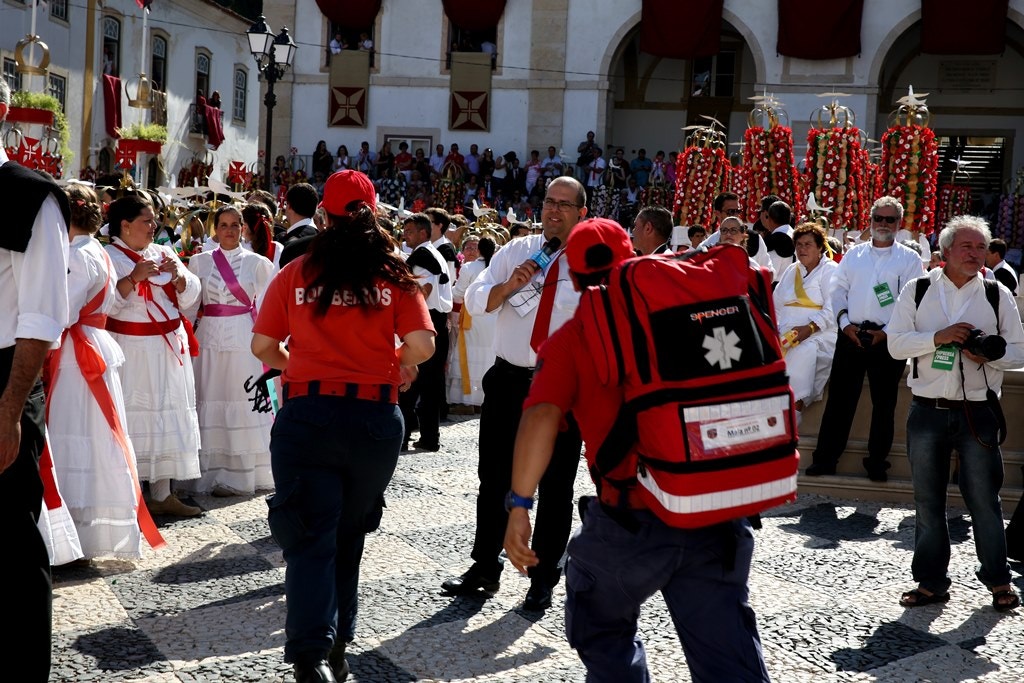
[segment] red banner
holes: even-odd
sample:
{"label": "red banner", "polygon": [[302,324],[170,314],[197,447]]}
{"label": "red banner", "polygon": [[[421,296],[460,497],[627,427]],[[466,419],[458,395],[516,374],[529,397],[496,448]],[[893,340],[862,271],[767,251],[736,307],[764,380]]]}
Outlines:
{"label": "red banner", "polygon": [[469,31],[475,31],[491,29],[496,27],[505,9],[506,0],[442,0],[445,13],[454,25],[461,29]]}
{"label": "red banner", "polygon": [[52,111],[46,109],[42,109],[22,107],[10,107],[6,119],[7,121],[12,123],[16,122],[32,124],[40,124],[46,126],[52,126],[54,121],[54,115]]}
{"label": "red banner", "polygon": [[323,15],[333,23],[345,29],[356,30],[368,29],[373,26],[381,7],[381,0],[315,0]]}
{"label": "red banner", "polygon": [[242,161],[230,161],[227,177],[228,182],[234,185],[247,184],[247,169],[245,163]]}
{"label": "red banner", "polygon": [[723,0],[691,0],[684,2],[677,0],[643,0],[641,18],[640,51],[663,58],[690,59],[718,55],[720,46]]}
{"label": "red banner", "polygon": [[813,0],[778,0],[778,31],[777,50],[779,54],[800,59],[819,60],[843,58],[858,55],[861,51],[861,28],[863,9],[863,0],[833,0],[823,3]]}
{"label": "red banner", "polygon": [[1008,0],[973,0],[967,3],[960,0],[922,0],[922,26],[921,49],[923,53],[945,55],[983,55],[1000,54],[1005,50],[1007,30]]}
{"label": "red banner", "polygon": [[103,76],[103,85],[105,125],[106,132],[110,138],[118,138],[117,128],[121,128],[121,82],[119,78],[105,74]]}

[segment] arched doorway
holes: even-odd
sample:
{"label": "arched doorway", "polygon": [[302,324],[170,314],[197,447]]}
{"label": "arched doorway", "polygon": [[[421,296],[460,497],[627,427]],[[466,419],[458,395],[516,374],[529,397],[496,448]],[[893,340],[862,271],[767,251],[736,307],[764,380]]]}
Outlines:
{"label": "arched doorway", "polygon": [[609,69],[610,91],[607,144],[624,148],[627,159],[633,157],[638,148],[646,148],[650,157],[659,149],[667,152],[681,150],[685,136],[682,127],[695,123],[706,123],[701,115],[712,116],[723,124],[733,139],[739,139],[746,124],[746,117],[752,105],[749,98],[755,94],[756,70],[752,53],[742,35],[732,24],[723,20],[721,24],[721,48],[716,56],[691,60],[667,59],[650,55],[639,50],[639,24],[626,33],[615,52]]}

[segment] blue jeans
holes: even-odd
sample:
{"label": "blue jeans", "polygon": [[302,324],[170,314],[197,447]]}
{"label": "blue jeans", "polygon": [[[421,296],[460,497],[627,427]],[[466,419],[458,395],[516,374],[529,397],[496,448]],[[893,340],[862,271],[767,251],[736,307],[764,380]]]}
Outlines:
{"label": "blue jeans", "polygon": [[955,449],[959,455],[959,487],[971,517],[979,566],[976,575],[988,587],[1008,584],[1010,579],[999,489],[1003,481],[1003,465],[999,446],[986,446],[979,443],[994,444],[998,443],[996,419],[984,404],[972,403],[965,409],[939,409],[912,402],[908,416],[907,439],[916,511],[915,550],[912,565],[913,578],[928,591],[940,594],[946,593],[951,582],[947,574],[950,557],[950,542],[946,513],[946,493],[949,480],[951,453]]}
{"label": "blue jeans", "polygon": [[646,683],[650,681],[644,648],[637,634],[637,621],[642,603],[660,590],[669,608],[694,683],[745,682],[769,682],[753,611],[749,604],[747,583],[754,543],[750,524],[744,519],[700,529],[671,528],[648,511],[618,511],[630,518],[630,530],[611,517],[596,498],[589,503],[581,532],[570,541],[566,577],[566,637],[587,668],[587,683]]}
{"label": "blue jeans", "polygon": [[336,638],[351,640],[354,636],[359,570],[366,534],[379,526],[384,504],[383,494],[395,470],[404,433],[403,417],[396,405],[335,396],[306,396],[288,400],[275,418],[270,447],[275,493],[268,498],[268,520],[272,536],[281,547],[286,564],[285,589],[287,604],[285,662],[315,662],[325,657]]}

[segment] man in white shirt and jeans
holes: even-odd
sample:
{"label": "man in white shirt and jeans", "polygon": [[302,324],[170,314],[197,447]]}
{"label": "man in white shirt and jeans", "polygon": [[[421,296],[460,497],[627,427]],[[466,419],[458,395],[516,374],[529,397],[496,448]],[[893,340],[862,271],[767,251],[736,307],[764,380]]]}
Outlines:
{"label": "man in white shirt and jeans", "polygon": [[916,511],[915,547],[911,570],[918,587],[902,594],[900,604],[904,607],[915,607],[949,600],[950,539],[946,521],[946,495],[952,451],[957,451],[959,466],[958,484],[970,514],[979,565],[976,575],[992,594],[992,606],[1001,613],[1019,606],[1019,597],[1011,585],[999,492],[1003,481],[1003,464],[999,447],[1007,431],[998,398],[1004,371],[1024,367],[1024,334],[1014,297],[1002,286],[980,275],[991,236],[985,220],[970,215],[952,218],[940,234],[939,245],[946,260],[944,267],[931,270],[921,284],[912,281],[902,290],[887,328],[889,350],[894,358],[914,361],[908,383],[913,395],[907,419],[907,439]]}

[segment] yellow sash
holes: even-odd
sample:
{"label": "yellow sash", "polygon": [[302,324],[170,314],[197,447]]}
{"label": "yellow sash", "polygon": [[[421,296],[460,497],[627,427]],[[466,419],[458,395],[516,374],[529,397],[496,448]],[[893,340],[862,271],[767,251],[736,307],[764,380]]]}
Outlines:
{"label": "yellow sash", "polygon": [[472,388],[468,362],[468,356],[466,348],[465,331],[471,329],[472,323],[472,319],[464,303],[459,313],[459,336],[458,340],[459,360],[461,374],[462,390],[463,394],[467,396],[472,393]]}
{"label": "yellow sash", "polygon": [[803,286],[803,278],[798,264],[794,283],[795,299],[784,304],[785,306],[811,308],[819,310],[823,308],[823,305],[815,303],[807,294]]}

